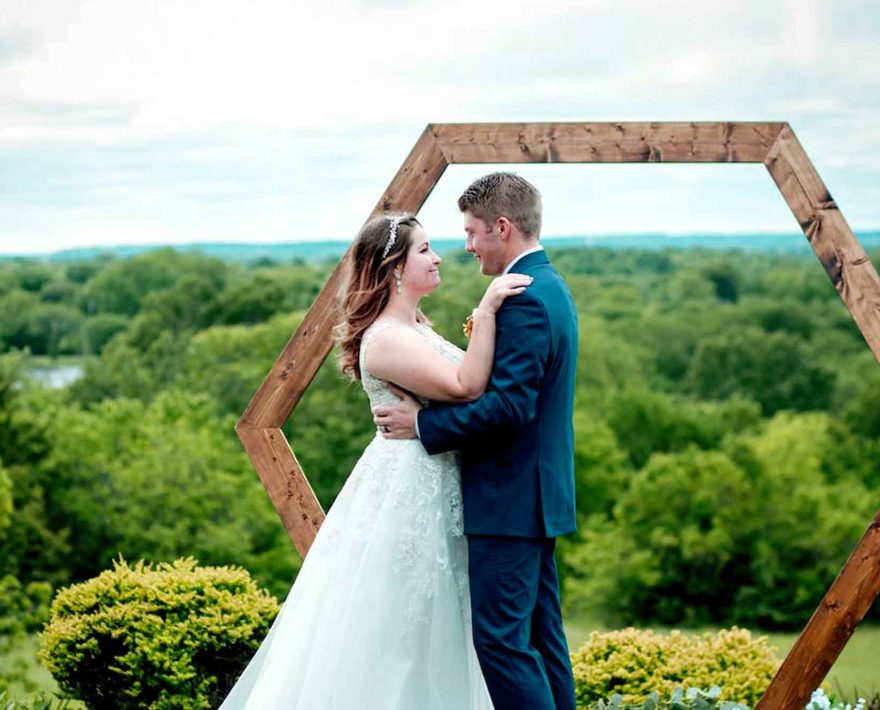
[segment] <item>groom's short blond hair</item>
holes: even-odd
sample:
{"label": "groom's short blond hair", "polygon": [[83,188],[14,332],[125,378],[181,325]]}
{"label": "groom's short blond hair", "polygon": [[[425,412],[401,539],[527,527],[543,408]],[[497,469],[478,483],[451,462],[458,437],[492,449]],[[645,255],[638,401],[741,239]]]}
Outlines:
{"label": "groom's short blond hair", "polygon": [[516,226],[525,237],[540,237],[542,214],[542,202],[540,193],[531,183],[516,174],[507,172],[495,172],[476,179],[462,194],[458,200],[458,206],[461,212],[470,211],[474,216],[490,225],[500,217],[505,217]]}

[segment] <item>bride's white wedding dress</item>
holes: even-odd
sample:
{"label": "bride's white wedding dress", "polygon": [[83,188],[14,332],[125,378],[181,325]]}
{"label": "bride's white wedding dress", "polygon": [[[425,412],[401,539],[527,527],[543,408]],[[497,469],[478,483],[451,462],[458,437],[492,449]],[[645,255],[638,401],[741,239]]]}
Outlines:
{"label": "bride's white wedding dress", "polygon": [[[457,453],[428,456],[418,440],[387,440],[377,435],[364,451],[331,508],[267,637],[221,706],[221,710],[491,710],[491,703],[472,643],[466,545]],[[401,326],[379,320],[366,331],[360,351],[361,381],[372,405],[398,402],[386,383],[369,375],[364,366],[364,354],[373,336],[382,328]],[[450,360],[460,364],[463,352],[423,325],[418,327],[434,348]]]}

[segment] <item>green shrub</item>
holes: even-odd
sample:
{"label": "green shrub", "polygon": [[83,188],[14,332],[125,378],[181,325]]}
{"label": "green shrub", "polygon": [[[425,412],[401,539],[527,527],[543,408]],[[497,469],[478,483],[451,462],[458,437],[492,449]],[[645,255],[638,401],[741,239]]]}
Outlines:
{"label": "green shrub", "polygon": [[16,636],[37,631],[47,620],[52,591],[51,585],[44,582],[30,582],[24,585],[13,575],[5,575],[0,580],[0,635]]}
{"label": "green shrub", "polygon": [[678,688],[708,688],[716,685],[721,687],[720,700],[754,705],[769,684],[778,664],[772,647],[768,645],[765,637],[753,638],[748,630],[734,627],[714,634],[708,633],[701,636],[687,636],[676,630],[665,636],[649,630],[627,629],[605,633],[593,632],[589,640],[572,656],[577,698],[580,707],[589,708],[593,703],[619,693],[625,703],[644,703],[654,691],[666,696]]}
{"label": "green shrub", "polygon": [[41,658],[64,692],[96,708],[154,708],[159,709],[216,707],[261,642],[279,609],[276,600],[257,586],[245,570],[226,567],[199,567],[191,557],[153,566],[141,562],[131,567],[123,560],[97,577],[61,590],[52,603],[50,621],[44,631]]}

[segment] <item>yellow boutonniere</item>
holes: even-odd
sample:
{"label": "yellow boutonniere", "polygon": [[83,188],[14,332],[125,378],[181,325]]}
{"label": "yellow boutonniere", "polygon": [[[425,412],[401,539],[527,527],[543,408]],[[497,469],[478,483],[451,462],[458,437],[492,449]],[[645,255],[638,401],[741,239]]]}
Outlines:
{"label": "yellow boutonniere", "polygon": [[469,315],[466,320],[462,325],[462,331],[466,338],[470,339],[472,333],[473,327],[473,315]]}

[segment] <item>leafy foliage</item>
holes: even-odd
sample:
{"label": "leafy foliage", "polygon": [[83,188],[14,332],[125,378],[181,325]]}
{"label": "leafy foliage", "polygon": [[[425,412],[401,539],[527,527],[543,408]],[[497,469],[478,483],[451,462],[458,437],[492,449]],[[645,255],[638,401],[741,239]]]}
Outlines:
{"label": "leafy foliage", "polygon": [[[566,608],[594,610],[611,622],[676,624],[734,623],[771,628],[801,627],[874,515],[871,494],[880,483],[880,369],[827,277],[812,259],[715,251],[650,252],[555,248],[551,256],[572,287],[581,330],[575,399],[575,470],[580,520],[578,533],[559,541],[559,570]],[[161,248],[126,260],[108,256],[66,263],[0,262],[0,349],[0,422],[0,578],[10,577],[25,591],[32,584],[65,585],[95,576],[117,557],[163,561],[194,554],[205,564],[241,564],[275,595],[284,595],[298,570],[298,559],[233,431],[234,423],[293,332],[335,263],[230,262]],[[330,357],[283,428],[324,507],[330,506],[374,430],[361,387],[342,378]],[[422,303],[440,333],[464,345],[459,325],[488,286],[467,255],[449,254],[442,265],[444,285]],[[61,391],[39,387],[24,376],[36,356],[82,354],[85,376]],[[9,605],[3,624],[23,629],[25,607]]]}
{"label": "leafy foliage", "polygon": [[267,593],[259,589],[244,569],[199,566],[190,558],[154,566],[142,563],[133,566],[121,561],[95,578],[62,590],[53,600],[50,621],[44,632],[42,658],[64,691],[93,707],[172,709],[216,707],[258,646],[278,611],[278,603]]}
{"label": "leafy foliage", "polygon": [[725,334],[702,342],[695,354],[688,374],[694,393],[701,398],[728,397],[738,393],[760,403],[765,414],[770,415],[782,409],[808,410],[825,409],[830,405],[834,382],[834,374],[826,368],[811,361],[807,350],[797,338],[782,332],[768,333],[754,329],[746,329],[741,332]]}
{"label": "leafy foliage", "polygon": [[[645,703],[653,692],[665,696],[681,688],[707,688],[720,685],[720,690],[711,693],[715,699],[754,705],[769,684],[778,663],[765,637],[754,638],[749,631],[734,627],[714,634],[708,633],[701,636],[688,636],[676,631],[663,635],[650,631],[631,628],[605,633],[593,632],[588,642],[572,655],[578,706],[587,706],[615,694],[620,696],[619,700],[607,707],[617,707],[625,703]],[[678,707],[673,704],[666,706],[657,704],[651,707]],[[685,707],[703,707],[696,703]],[[699,696],[694,691],[692,701]]]}
{"label": "leafy foliage", "polygon": [[50,496],[49,515],[69,528],[73,558],[68,565],[74,580],[108,566],[118,554],[161,561],[193,553],[205,564],[243,563],[278,594],[287,589],[296,569],[291,547],[264,490],[234,436],[232,417],[217,420],[212,404],[206,397],[169,390],[158,395],[148,407],[137,401],[121,398],[106,401],[88,411],[73,407],[60,413],[52,425],[53,450],[41,466],[44,477],[65,493]]}

